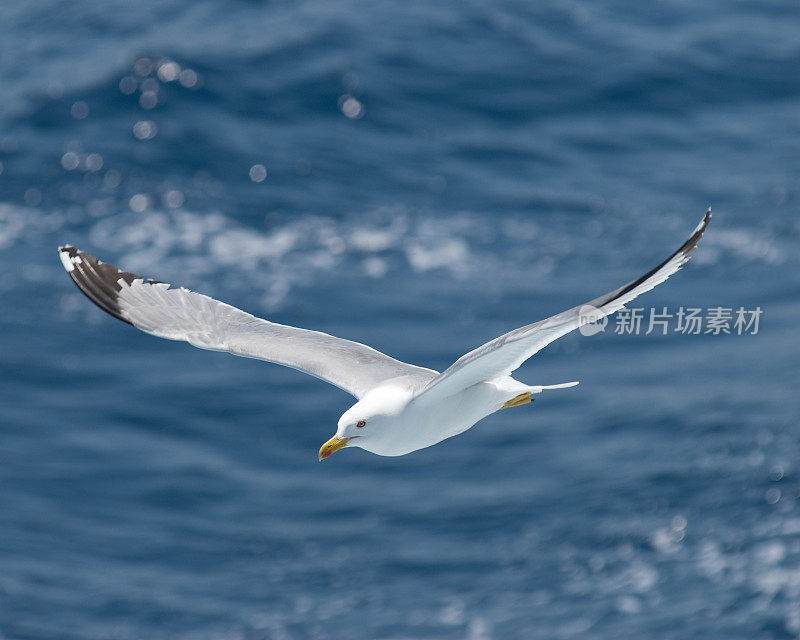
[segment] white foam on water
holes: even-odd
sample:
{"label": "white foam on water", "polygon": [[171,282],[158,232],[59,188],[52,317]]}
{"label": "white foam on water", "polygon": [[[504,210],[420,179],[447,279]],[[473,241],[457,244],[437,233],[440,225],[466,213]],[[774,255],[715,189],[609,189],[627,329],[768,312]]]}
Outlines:
{"label": "white foam on water", "polygon": [[704,251],[696,251],[692,258],[701,264],[714,264],[718,262],[726,255],[733,255],[737,260],[749,262],[755,261],[773,265],[783,264],[787,259],[787,253],[775,239],[771,238],[761,229],[727,228],[716,228],[712,226],[706,234],[701,245]]}
{"label": "white foam on water", "polygon": [[267,308],[275,309],[294,287],[303,285],[335,269],[355,269],[356,275],[377,279],[385,278],[393,269],[408,268],[417,273],[436,271],[462,278],[485,268],[490,257],[486,251],[482,261],[476,259],[479,232],[477,215],[463,214],[442,220],[413,219],[401,212],[378,215],[351,216],[343,220],[310,215],[300,216],[278,226],[253,229],[219,213],[202,214],[182,210],[171,212],[124,213],[94,222],[89,234],[90,248],[106,247],[110,254],[123,254],[116,262],[125,269],[158,278],[166,276],[152,271],[160,269],[189,275],[195,281],[212,274],[219,274],[227,280],[234,276],[241,283],[265,291],[262,301]]}
{"label": "white foam on water", "polygon": [[0,203],[0,249],[11,247],[24,238],[34,234],[39,234],[49,229],[60,226],[58,217],[48,216],[39,209],[27,207],[21,207],[5,203]]}
{"label": "white foam on water", "polygon": [[[556,269],[563,268],[580,253],[579,265],[592,257],[594,249],[607,255],[610,242],[583,238],[578,227],[563,217],[554,217],[549,225],[543,220],[529,221],[527,215],[508,215],[496,221],[474,211],[443,215],[412,214],[399,207],[354,213],[341,219],[309,214],[297,215],[273,226],[252,227],[219,212],[198,213],[181,208],[135,212],[127,210],[100,218],[82,217],[76,221],[73,209],[51,211],[0,203],[0,248],[9,248],[25,240],[52,241],[54,247],[69,242],[132,272],[189,286],[212,295],[238,288],[250,292],[268,312],[282,306],[295,288],[308,286],[335,273],[345,273],[349,278],[379,280],[401,272],[426,275],[430,273],[497,292],[512,282],[541,283],[545,287]],[[700,264],[715,262],[732,253],[737,259],[775,264],[788,259],[777,238],[770,238],[763,229],[712,229],[693,258]],[[656,535],[655,545],[665,551],[670,545]],[[613,266],[614,250],[604,262]]]}

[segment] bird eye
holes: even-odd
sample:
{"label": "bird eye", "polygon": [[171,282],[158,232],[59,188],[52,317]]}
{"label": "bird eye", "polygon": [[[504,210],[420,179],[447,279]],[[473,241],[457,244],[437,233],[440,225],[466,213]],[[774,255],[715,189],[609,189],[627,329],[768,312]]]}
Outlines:
{"label": "bird eye", "polygon": [[366,424],[367,423],[363,420],[361,420],[357,422],[356,427],[361,428],[363,428]]}

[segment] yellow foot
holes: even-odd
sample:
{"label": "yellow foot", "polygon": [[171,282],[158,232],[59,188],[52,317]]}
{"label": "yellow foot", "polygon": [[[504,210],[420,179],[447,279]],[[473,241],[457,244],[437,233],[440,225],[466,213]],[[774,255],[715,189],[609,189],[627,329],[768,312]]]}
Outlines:
{"label": "yellow foot", "polygon": [[510,400],[505,403],[502,408],[509,408],[518,406],[532,402],[530,391],[525,393],[521,394]]}

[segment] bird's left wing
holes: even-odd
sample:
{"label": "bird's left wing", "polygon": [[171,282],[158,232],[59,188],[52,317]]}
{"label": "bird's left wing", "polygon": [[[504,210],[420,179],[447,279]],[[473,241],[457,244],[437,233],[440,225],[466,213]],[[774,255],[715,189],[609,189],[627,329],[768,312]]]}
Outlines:
{"label": "bird's left wing", "polygon": [[360,398],[372,388],[388,380],[402,377],[408,386],[423,387],[437,372],[401,362],[363,344],[339,338],[323,333],[270,322],[204,295],[125,272],[71,246],[58,248],[61,261],[72,279],[87,297],[106,312],[150,334],[167,339],[187,341],[194,346],[272,362],[299,370],[322,379]]}
{"label": "bird's left wing", "polygon": [[433,400],[452,395],[474,384],[511,373],[530,357],[550,343],[577,328],[589,316],[595,321],[616,312],[633,299],[664,281],[678,270],[689,259],[711,218],[710,208],[689,239],[674,253],[660,264],[639,278],[610,293],[546,319],[514,330],[487,343],[464,355],[445,371],[433,379],[417,395],[418,399]]}

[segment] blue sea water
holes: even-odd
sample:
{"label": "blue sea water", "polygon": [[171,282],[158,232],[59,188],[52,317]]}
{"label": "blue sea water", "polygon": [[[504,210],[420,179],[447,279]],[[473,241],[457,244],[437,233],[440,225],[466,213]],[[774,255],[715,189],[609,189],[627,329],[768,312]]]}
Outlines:
{"label": "blue sea water", "polygon": [[[0,498],[0,637],[7,639],[400,639],[658,638],[753,639],[800,638],[800,348],[796,330],[800,309],[800,5],[787,0],[623,2],[213,2],[73,2],[5,3],[0,13]],[[319,464],[315,454],[353,400],[335,388],[291,370],[152,338],[101,313],[74,288],[57,260],[56,246],[69,242],[129,270],[204,292],[271,319],[363,341],[401,359],[441,370],[484,340],[607,292],[649,269],[681,243],[711,204],[714,220],[689,266],[632,306],[763,309],[757,335],[680,335],[615,335],[615,320],[598,336],[568,335],[525,364],[516,375],[531,384],[582,380],[579,388],[544,393],[534,404],[496,414],[459,437],[402,458],[380,458],[354,448]]]}

